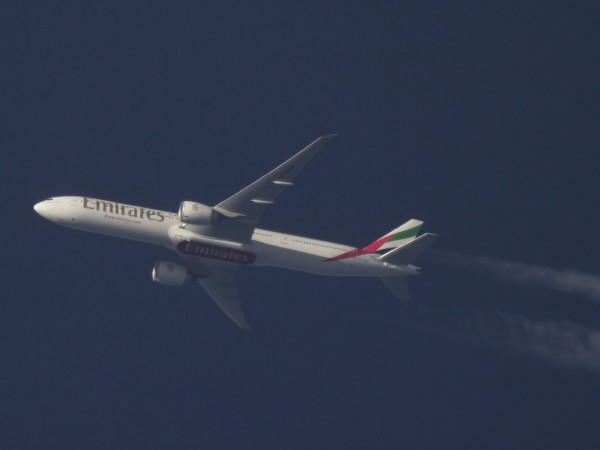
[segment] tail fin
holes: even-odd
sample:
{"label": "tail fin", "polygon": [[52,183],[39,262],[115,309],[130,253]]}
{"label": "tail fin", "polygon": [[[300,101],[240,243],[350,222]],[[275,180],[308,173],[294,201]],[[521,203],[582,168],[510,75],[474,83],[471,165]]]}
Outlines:
{"label": "tail fin", "polygon": [[394,249],[404,245],[413,240],[417,235],[423,223],[422,221],[414,219],[413,218],[399,227],[393,230],[377,240],[363,248],[366,252],[373,253],[383,250],[390,249]]}
{"label": "tail fin", "polygon": [[426,233],[412,240],[400,247],[398,247],[386,253],[378,259],[397,265],[408,265],[432,244],[436,240],[438,236],[430,233]]}

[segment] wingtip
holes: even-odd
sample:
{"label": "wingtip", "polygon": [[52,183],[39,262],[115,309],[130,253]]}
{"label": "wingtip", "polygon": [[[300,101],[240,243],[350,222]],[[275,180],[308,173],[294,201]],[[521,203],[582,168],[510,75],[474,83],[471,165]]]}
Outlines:
{"label": "wingtip", "polygon": [[254,330],[246,321],[244,317],[243,320],[239,320],[235,321],[235,324],[240,328],[244,330],[250,331],[254,331]]}

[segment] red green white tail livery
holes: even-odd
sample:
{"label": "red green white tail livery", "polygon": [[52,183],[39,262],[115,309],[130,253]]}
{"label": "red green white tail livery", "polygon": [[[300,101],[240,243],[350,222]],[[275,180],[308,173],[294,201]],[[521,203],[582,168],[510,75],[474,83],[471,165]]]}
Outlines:
{"label": "red green white tail livery", "polygon": [[366,251],[370,253],[380,252],[383,250],[393,249],[401,246],[415,239],[423,224],[423,221],[412,219],[400,226],[363,248]]}

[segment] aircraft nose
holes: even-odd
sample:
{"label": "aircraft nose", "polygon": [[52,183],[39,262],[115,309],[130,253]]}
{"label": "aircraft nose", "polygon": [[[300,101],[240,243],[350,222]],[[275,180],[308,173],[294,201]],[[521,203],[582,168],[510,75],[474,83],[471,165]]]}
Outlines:
{"label": "aircraft nose", "polygon": [[38,203],[33,206],[34,211],[43,217],[47,219],[51,208],[51,206],[47,201],[43,201]]}

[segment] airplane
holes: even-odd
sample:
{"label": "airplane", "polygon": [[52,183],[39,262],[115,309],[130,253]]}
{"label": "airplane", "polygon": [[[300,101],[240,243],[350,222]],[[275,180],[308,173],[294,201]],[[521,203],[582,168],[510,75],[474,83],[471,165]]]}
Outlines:
{"label": "airplane", "polygon": [[411,264],[438,236],[430,233],[417,236],[423,221],[412,219],[362,248],[257,228],[260,218],[285,188],[292,186],[297,175],[324,146],[337,135],[333,134],[320,137],[286,161],[237,193],[212,207],[195,201],[182,201],[177,212],[170,212],[84,196],[63,196],[50,198],[34,205],[34,210],[43,217],[57,224],[74,229],[165,246],[179,254],[182,264],[169,261],[157,261],[152,268],[152,280],[163,285],[180,286],[197,281],[235,324],[242,328],[251,329],[244,314],[236,282],[236,273],[239,268],[250,266],[270,266],[327,276],[378,277],[398,299],[410,300],[406,277],[418,274],[420,268]]}

